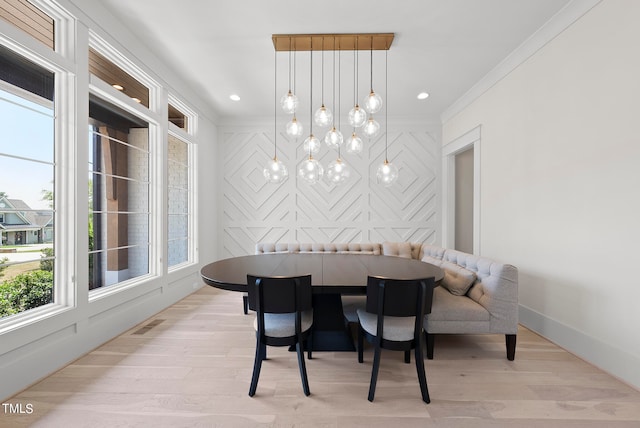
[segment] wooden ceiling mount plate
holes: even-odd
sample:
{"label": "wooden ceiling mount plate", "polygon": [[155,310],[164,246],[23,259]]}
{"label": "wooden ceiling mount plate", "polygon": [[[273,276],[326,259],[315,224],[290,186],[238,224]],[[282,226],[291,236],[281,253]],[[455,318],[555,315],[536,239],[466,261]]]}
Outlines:
{"label": "wooden ceiling mount plate", "polygon": [[348,33],[346,34],[276,34],[272,35],[273,44],[276,51],[296,51],[349,50],[389,50],[394,38],[394,33]]}

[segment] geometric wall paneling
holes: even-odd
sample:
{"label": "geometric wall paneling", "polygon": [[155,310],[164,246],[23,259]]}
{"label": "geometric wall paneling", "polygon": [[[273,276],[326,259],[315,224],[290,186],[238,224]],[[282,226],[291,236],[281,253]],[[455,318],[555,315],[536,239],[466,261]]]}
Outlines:
{"label": "geometric wall paneling", "polygon": [[386,226],[373,226],[370,231],[369,240],[373,242],[382,242],[386,241],[403,242],[419,242],[431,244],[437,244],[437,234],[435,229],[423,227],[398,227]]}
{"label": "geometric wall paneling", "polygon": [[300,242],[318,242],[322,243],[333,242],[348,242],[362,242],[362,231],[358,228],[345,226],[331,227],[301,227],[296,230],[296,237],[295,241]]}
{"label": "geometric wall paneling", "polygon": [[[344,183],[337,186],[324,180],[312,186],[297,178],[298,164],[307,156],[300,141],[288,140],[285,135],[278,135],[277,157],[289,168],[289,178],[281,184],[268,183],[261,173],[267,160],[273,157],[273,124],[245,127],[233,125],[220,127],[220,159],[223,163],[222,187],[218,201],[223,239],[219,244],[220,256],[227,257],[254,253],[255,242],[332,242],[337,243],[399,241],[423,242],[438,245],[440,238],[439,210],[440,192],[440,124],[427,125],[412,123],[393,126],[403,131],[390,131],[388,141],[388,159],[400,168],[399,180],[388,189],[376,183],[376,168],[384,161],[385,145],[385,133],[374,139],[363,141],[365,149],[359,156],[343,152],[342,157],[351,169],[351,177]],[[326,169],[329,162],[336,159],[337,151],[328,149],[323,143],[320,153],[314,156]]]}
{"label": "geometric wall paneling", "polygon": [[[267,241],[274,242],[281,241],[288,233],[287,228],[247,227],[232,227],[228,226],[223,232],[224,250],[223,258],[229,257],[240,256],[253,253],[256,242]],[[251,252],[247,253],[247,248],[251,248]]]}

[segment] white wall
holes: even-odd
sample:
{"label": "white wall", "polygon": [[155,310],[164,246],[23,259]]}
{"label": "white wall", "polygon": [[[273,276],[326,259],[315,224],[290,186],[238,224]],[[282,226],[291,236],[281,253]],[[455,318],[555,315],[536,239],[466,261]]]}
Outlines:
{"label": "white wall", "polygon": [[[436,244],[441,241],[439,208],[440,198],[440,124],[401,123],[390,120],[389,145],[389,160],[400,168],[399,181],[389,188],[382,187],[375,182],[377,167],[384,162],[385,139],[383,133],[369,143],[365,141],[365,149],[361,155],[342,154],[342,158],[351,168],[351,178],[339,186],[327,184],[326,180],[312,186],[296,177],[298,165],[306,156],[301,146],[286,140],[285,135],[278,135],[278,159],[285,163],[289,171],[289,179],[280,185],[267,183],[263,176],[263,168],[273,156],[273,122],[249,128],[231,125],[220,127],[221,157],[224,163],[222,192],[219,204],[222,235],[219,245],[220,254],[224,257],[253,254],[256,242],[357,242],[410,241]],[[320,154],[315,156],[326,170],[328,164],[337,157],[337,151],[330,150],[323,144]]]}
{"label": "white wall", "polygon": [[633,0],[605,0],[597,5],[472,103],[443,123],[443,140],[445,144],[478,125],[482,125],[481,192],[481,248],[484,255],[512,263],[519,268],[521,323],[635,386],[640,388],[640,342],[638,338],[640,290],[636,274],[640,237],[637,217],[640,210],[640,139],[637,125],[640,119],[640,57],[638,48],[640,39],[640,2]]}
{"label": "white wall", "polygon": [[[200,264],[151,278],[143,283],[114,293],[106,293],[88,302],[87,267],[87,225],[78,220],[78,229],[67,236],[75,236],[74,240],[58,239],[57,243],[64,253],[61,258],[76,257],[77,263],[69,277],[75,279],[76,284],[70,287],[65,284],[62,288],[73,290],[68,300],[76,302],[64,310],[48,316],[45,309],[11,329],[2,328],[0,336],[0,402],[158,312],[189,294],[203,285],[199,273]],[[219,186],[218,179],[210,166],[210,161],[216,159],[216,141],[218,132],[214,123],[216,119],[207,105],[182,81],[181,77],[151,55],[147,49],[101,6],[99,0],[86,0],[74,2],[60,0],[61,5],[79,19],[77,29],[74,33],[78,50],[74,58],[68,60],[78,62],[78,75],[74,77],[77,87],[76,99],[72,100],[77,116],[69,118],[67,122],[76,124],[69,131],[70,138],[64,144],[71,145],[77,140],[77,147],[64,147],[64,153],[78,153],[69,169],[81,171],[76,175],[76,181],[64,189],[76,189],[76,194],[65,195],[62,199],[71,201],[65,212],[74,218],[87,219],[86,171],[87,165],[86,137],[88,114],[88,72],[86,67],[88,54],[88,28],[94,30],[127,57],[135,62],[162,85],[161,96],[166,98],[168,90],[189,104],[199,115],[199,124],[196,138],[199,166],[197,201],[198,222],[196,228],[201,244],[196,255],[203,264],[217,257],[216,241],[218,232],[215,189]],[[0,26],[20,44],[23,36],[2,21]],[[160,125],[162,135],[166,134],[166,122]],[[158,259],[153,264],[163,265]],[[33,43],[28,39],[26,45]]]}

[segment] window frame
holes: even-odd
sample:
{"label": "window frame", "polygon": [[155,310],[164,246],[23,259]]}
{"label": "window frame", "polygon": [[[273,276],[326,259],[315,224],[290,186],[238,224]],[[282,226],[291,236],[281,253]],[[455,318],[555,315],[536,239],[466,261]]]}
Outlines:
{"label": "window frame", "polygon": [[172,273],[180,271],[195,265],[199,262],[198,247],[198,223],[197,188],[198,184],[197,179],[197,144],[195,140],[195,136],[198,128],[198,116],[194,110],[174,94],[169,93],[167,97],[167,109],[169,104],[178,109],[185,117],[187,121],[187,128],[181,128],[171,122],[166,117],[167,129],[167,164],[168,162],[168,136],[170,135],[188,144],[188,190],[189,194],[188,209],[188,232],[189,236],[188,249],[188,260],[183,262],[169,267],[168,254],[169,239],[168,218],[168,179],[166,187],[167,196],[166,211],[166,216],[167,225],[166,229],[167,237],[165,248],[167,252],[167,272]]}
{"label": "window frame", "polygon": [[[54,153],[53,159],[54,175],[53,191],[56,196],[53,205],[54,221],[54,252],[55,258],[54,269],[53,302],[24,312],[0,319],[0,334],[48,319],[77,307],[75,272],[76,265],[74,257],[61,257],[65,254],[75,254],[71,249],[76,238],[75,221],[75,195],[74,190],[76,146],[77,142],[75,130],[75,104],[77,90],[74,76],[75,64],[70,58],[74,57],[75,49],[69,42],[69,35],[75,33],[75,21],[69,13],[57,6],[37,0],[31,2],[54,19],[55,43],[53,50],[46,46],[19,28],[0,19],[0,44],[15,53],[54,74],[54,95],[53,99],[54,125],[53,135]],[[39,104],[43,104],[42,98],[6,82],[2,81],[2,86],[5,91]]]}
{"label": "window frame", "polygon": [[[157,103],[158,93],[160,86],[150,77],[118,51],[93,32],[89,30],[89,48],[93,49],[149,88],[149,109],[133,100],[93,74],[89,74],[89,96],[94,96],[127,112],[148,123],[148,140],[149,162],[148,168],[149,192],[149,222],[148,273],[107,286],[96,288],[88,291],[88,299],[90,303],[148,282],[153,279],[163,275],[162,260],[163,249],[161,247],[164,235],[162,228],[161,216],[154,213],[163,213],[167,210],[159,203],[162,199],[162,173],[161,162],[162,157],[161,142],[162,130],[160,114],[152,109]],[[87,115],[87,126],[91,118]],[[86,173],[92,173],[87,168]],[[88,255],[88,246],[86,250]]]}

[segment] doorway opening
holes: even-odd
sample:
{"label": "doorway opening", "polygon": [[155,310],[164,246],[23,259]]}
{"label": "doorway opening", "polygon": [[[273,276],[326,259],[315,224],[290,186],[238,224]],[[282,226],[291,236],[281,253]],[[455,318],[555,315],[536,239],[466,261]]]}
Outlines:
{"label": "doorway opening", "polygon": [[480,255],[480,160],[481,140],[480,127],[479,125],[461,136],[446,144],[443,149],[443,246],[465,252]]}

